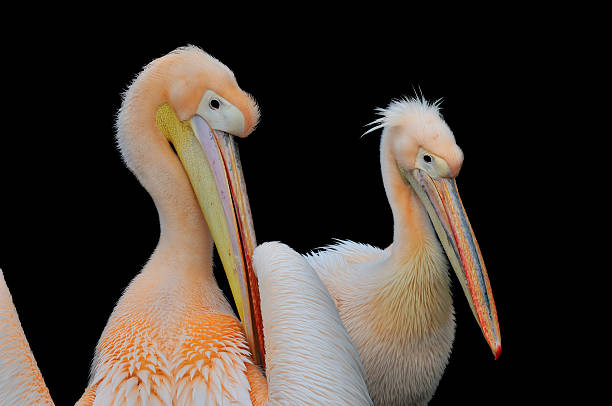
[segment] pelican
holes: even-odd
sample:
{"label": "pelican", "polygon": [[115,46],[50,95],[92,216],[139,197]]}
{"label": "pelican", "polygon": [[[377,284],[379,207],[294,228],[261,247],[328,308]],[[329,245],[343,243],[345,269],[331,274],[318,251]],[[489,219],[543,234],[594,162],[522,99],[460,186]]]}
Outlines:
{"label": "pelican", "polygon": [[[180,48],[148,64],[125,93],[117,121],[117,143],[125,163],[152,197],[159,214],[160,240],[148,263],[131,282],[112,313],[97,345],[88,387],[76,405],[225,405],[302,404],[371,405],[359,356],[343,326],[333,300],[315,272],[307,267],[303,258],[275,243],[261,245],[254,254],[255,240],[249,206],[234,137],[245,137],[252,132],[260,116],[255,101],[239,87],[231,69],[195,46]],[[4,278],[0,277],[0,405],[49,405],[53,403],[25,337]],[[238,319],[217,284],[212,273],[213,243],[219,253],[239,314]],[[266,376],[261,370],[265,352]]]}
{"label": "pelican", "polygon": [[456,143],[452,132],[441,116],[437,103],[429,103],[422,98],[395,100],[385,109],[378,109],[380,116],[366,133],[381,129],[380,160],[384,186],[392,211],[394,223],[393,243],[385,250],[349,241],[342,241],[305,256],[306,266],[316,271],[334,299],[343,322],[358,351],[364,366],[369,393],[375,405],[425,405],[432,398],[448,361],[455,333],[455,321],[448,274],[449,262],[461,284],[476,319],[496,359],[501,353],[500,334],[495,305],[483,259],[458,193],[455,179],[463,163],[463,153]]}

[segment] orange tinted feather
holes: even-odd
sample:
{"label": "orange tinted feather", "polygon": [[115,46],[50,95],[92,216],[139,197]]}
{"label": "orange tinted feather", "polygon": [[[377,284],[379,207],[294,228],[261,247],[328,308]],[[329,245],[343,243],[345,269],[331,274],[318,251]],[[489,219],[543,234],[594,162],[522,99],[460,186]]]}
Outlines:
{"label": "orange tinted feather", "polygon": [[95,395],[97,387],[97,385],[92,385],[94,386],[88,386],[81,398],[79,399],[75,405],[76,406],[92,406],[95,399]]}
{"label": "orange tinted feather", "polygon": [[[204,398],[217,403],[228,402],[251,405],[251,398],[262,399],[261,390],[267,390],[261,371],[249,368],[252,364],[247,342],[240,323],[234,316],[212,312],[202,313],[195,310],[178,315],[172,324],[161,329],[155,323],[131,313],[119,318],[108,328],[99,344],[96,371],[92,382],[99,386],[96,392],[100,404],[118,402],[144,401],[154,404],[170,404],[174,401],[187,405]],[[256,394],[252,394],[250,382],[254,382]]]}

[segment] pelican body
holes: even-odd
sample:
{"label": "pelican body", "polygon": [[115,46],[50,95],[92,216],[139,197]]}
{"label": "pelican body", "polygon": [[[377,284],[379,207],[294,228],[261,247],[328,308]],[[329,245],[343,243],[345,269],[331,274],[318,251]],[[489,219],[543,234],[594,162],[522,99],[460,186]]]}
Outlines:
{"label": "pelican body", "polygon": [[316,271],[334,299],[343,322],[358,351],[364,366],[369,393],[375,405],[426,405],[434,394],[449,359],[455,334],[455,320],[450,288],[449,261],[461,284],[478,323],[496,359],[501,352],[500,335],[495,305],[489,281],[479,248],[457,191],[455,180],[463,161],[463,153],[456,143],[452,132],[439,113],[438,106],[419,99],[405,99],[392,102],[387,108],[378,110],[381,115],[370,131],[382,128],[380,159],[384,186],[392,210],[394,223],[393,243],[384,250],[369,245],[343,241],[305,256],[308,266]]}
{"label": "pelican body", "polygon": [[[232,72],[223,64],[196,47],[183,47],[152,62],[138,75],[124,95],[117,122],[117,143],[125,162],[151,196],[159,212],[160,240],[148,263],[130,283],[112,313],[97,346],[88,385],[77,406],[136,405],[223,405],[304,404],[371,405],[359,356],[341,322],[334,303],[317,274],[303,265],[303,258],[268,244],[257,249],[247,196],[234,137],[244,137],[252,132],[260,115],[253,99],[240,89]],[[24,335],[4,279],[0,278],[0,405],[26,405],[53,404]],[[213,245],[217,248],[239,312],[238,319],[214,279],[212,268]],[[324,322],[302,323],[301,317]],[[266,376],[261,372],[265,360]]]}

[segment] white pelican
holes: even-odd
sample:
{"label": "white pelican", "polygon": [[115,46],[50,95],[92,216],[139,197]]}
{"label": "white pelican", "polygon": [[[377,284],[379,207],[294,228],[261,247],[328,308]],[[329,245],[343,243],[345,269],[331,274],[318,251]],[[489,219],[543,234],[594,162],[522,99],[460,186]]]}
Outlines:
{"label": "white pelican", "polygon": [[[132,281],[117,304],[96,348],[89,385],[76,405],[212,405],[311,404],[370,405],[360,360],[341,322],[333,301],[316,273],[306,267],[302,258],[272,243],[259,247],[255,256],[261,284],[261,319],[259,315],[258,289],[250,261],[255,242],[247,197],[233,136],[246,137],[258,122],[258,110],[253,99],[239,88],[232,72],[224,65],[196,47],[184,47],[152,62],[138,75],[125,94],[117,122],[117,141],[125,162],[153,198],[158,210],[161,231],[158,246],[140,274]],[[53,403],[24,335],[3,277],[0,278],[0,405],[49,405]],[[212,276],[213,241],[219,253],[247,335]],[[262,354],[261,322],[265,328],[267,376],[255,365]],[[78,335],[77,329],[66,334]]]}
{"label": "white pelican", "polygon": [[306,262],[318,273],[334,299],[343,322],[361,357],[366,373],[366,380],[371,397],[375,405],[425,405],[432,397],[448,361],[455,333],[455,321],[448,274],[448,260],[456,274],[483,333],[496,359],[501,351],[500,334],[495,306],[486,270],[475,238],[458,194],[455,181],[463,161],[462,151],[456,144],[453,134],[439,113],[438,106],[416,98],[393,101],[386,109],[378,109],[381,117],[373,122],[370,131],[383,128],[380,152],[380,160],[385,189],[393,213],[394,225],[393,244],[384,250],[345,240],[305,256]]}

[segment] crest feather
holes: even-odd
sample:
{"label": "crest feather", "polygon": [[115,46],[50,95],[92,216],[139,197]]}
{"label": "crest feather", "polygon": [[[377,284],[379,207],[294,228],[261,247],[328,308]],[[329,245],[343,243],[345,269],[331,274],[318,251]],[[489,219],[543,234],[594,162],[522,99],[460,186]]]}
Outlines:
{"label": "crest feather", "polygon": [[411,97],[405,96],[398,99],[393,99],[386,108],[375,108],[376,114],[381,116],[365,126],[371,126],[362,136],[380,129],[396,126],[401,124],[407,115],[412,115],[416,114],[423,115],[433,115],[438,118],[441,118],[440,109],[440,105],[443,99],[441,98],[433,102],[427,101],[422,94],[419,96]]}

